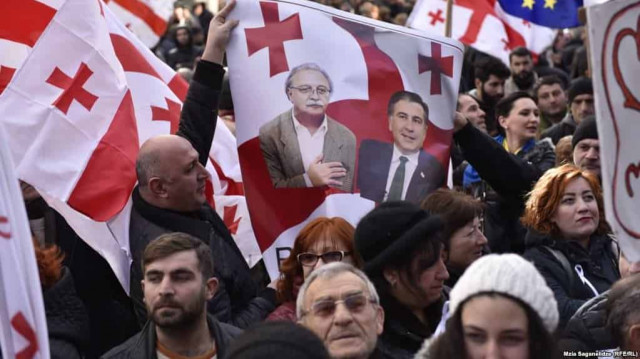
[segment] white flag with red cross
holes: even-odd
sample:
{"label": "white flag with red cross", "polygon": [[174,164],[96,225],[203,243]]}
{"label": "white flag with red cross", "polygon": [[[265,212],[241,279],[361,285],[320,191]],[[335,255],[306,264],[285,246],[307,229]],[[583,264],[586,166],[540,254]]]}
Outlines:
{"label": "white flag with red cross", "polygon": [[[303,226],[319,216],[341,216],[355,226],[361,217],[375,206],[375,201],[362,196],[355,178],[353,191],[341,191],[327,186],[311,188],[275,188],[262,151],[258,135],[261,127],[292,108],[285,90],[285,81],[292,68],[305,63],[314,63],[325,71],[333,83],[326,114],[355,135],[355,158],[363,140],[374,140],[390,147],[393,142],[387,115],[387,106],[392,94],[403,89],[418,95],[429,106],[427,137],[421,144],[420,154],[433,159],[443,171],[441,180],[444,185],[453,125],[452,121],[462,64],[463,46],[457,41],[353,15],[314,3],[291,0],[287,1],[239,1],[230,16],[241,21],[234,31],[227,50],[231,88],[234,100],[240,161],[252,224],[268,270],[272,278],[277,277],[279,261],[286,257],[295,237]],[[358,163],[350,171],[357,173]],[[418,173],[424,177],[430,173]]]}
{"label": "white flag with red cross", "polygon": [[25,208],[9,149],[7,137],[0,123],[0,353],[3,358],[29,359],[34,358],[49,358],[49,349],[46,320],[37,263]]}
{"label": "white flag with red cross", "polygon": [[156,45],[161,37],[166,31],[168,24],[168,20],[172,13],[174,0],[106,0],[104,1],[120,21],[130,30],[148,47],[152,47]]}
{"label": "white flag with red cross", "polygon": [[[0,22],[0,46],[20,50],[12,53],[0,52],[0,79],[0,110],[4,115],[0,121],[9,135],[9,144],[19,177],[37,188],[50,205],[62,214],[78,235],[107,260],[125,289],[129,289],[129,221],[131,205],[130,194],[136,182],[135,161],[139,145],[152,136],[173,132],[177,129],[182,101],[186,95],[187,84],[166,65],[154,56],[112,13],[101,1],[67,0],[54,0],[43,2],[32,0],[11,0],[0,4],[0,13],[12,9],[16,21]],[[219,157],[224,161],[208,163],[207,167],[213,176],[208,192],[210,200],[230,227],[247,259],[258,260],[260,253],[252,233],[245,230],[249,219],[243,199],[242,180],[232,158],[237,155],[232,135],[219,120],[210,158]],[[235,197],[226,198],[227,193]]]}
{"label": "white flag with red cross", "polygon": [[[526,20],[505,13],[497,0],[454,0],[452,16],[452,38],[456,39],[467,45],[494,56],[509,64],[509,52],[517,47],[522,46],[527,48],[537,56],[553,41],[555,34],[553,29],[534,24]],[[407,21],[407,26],[417,29],[424,30],[430,33],[444,35],[447,1],[439,0],[418,0],[413,9]]]}

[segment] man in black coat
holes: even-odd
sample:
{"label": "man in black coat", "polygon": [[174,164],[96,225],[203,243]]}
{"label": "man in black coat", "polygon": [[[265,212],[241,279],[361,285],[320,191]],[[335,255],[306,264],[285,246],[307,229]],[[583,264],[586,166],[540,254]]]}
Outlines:
{"label": "man in black coat", "polygon": [[231,340],[241,333],[241,329],[219,322],[207,313],[206,301],[214,296],[220,282],[214,276],[214,265],[210,248],[199,239],[184,233],[170,233],[162,236],[153,241],[145,248],[143,256],[143,265],[144,278],[141,283],[144,291],[144,299],[149,315],[149,320],[143,329],[124,343],[105,354],[103,358],[179,358],[186,357],[213,358],[223,358]]}
{"label": "man in black coat", "polygon": [[436,158],[422,150],[426,138],[429,110],[418,94],[405,91],[400,91],[393,94],[389,101],[388,108],[389,129],[393,135],[394,143],[386,143],[373,140],[366,140],[362,141],[359,152],[358,179],[358,186],[362,197],[378,202],[393,200],[405,200],[415,203],[420,203],[430,192],[444,185],[445,179],[444,170]]}
{"label": "man in black coat", "polygon": [[185,232],[209,244],[216,266],[216,276],[220,281],[220,288],[208,304],[209,312],[215,315],[220,321],[230,323],[243,328],[266,317],[275,307],[275,290],[267,288],[259,292],[251,277],[249,268],[223,221],[207,203],[204,193],[205,183],[209,175],[204,166],[207,160],[215,130],[217,105],[224,71],[221,65],[229,34],[236,21],[225,21],[224,15],[218,15],[211,23],[209,36],[202,59],[197,66],[181,115],[181,120],[177,136],[168,135],[151,138],[141,146],[136,165],[139,185],[134,189],[132,197],[133,203],[130,226],[130,251],[133,260],[130,279],[130,292],[139,322],[143,323],[146,318],[140,283],[142,279],[141,256],[146,245],[161,234],[172,232]]}

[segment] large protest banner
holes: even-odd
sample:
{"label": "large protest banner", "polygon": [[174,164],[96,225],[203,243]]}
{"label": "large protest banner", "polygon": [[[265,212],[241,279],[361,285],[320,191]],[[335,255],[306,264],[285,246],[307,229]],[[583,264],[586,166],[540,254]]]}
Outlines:
{"label": "large protest banner", "polygon": [[[456,39],[479,50],[494,56],[509,64],[509,52],[520,45],[527,48],[537,56],[551,43],[554,37],[554,33],[552,29],[535,24],[527,20],[506,13],[501,7],[500,2],[493,0],[455,0],[452,9],[452,38]],[[437,0],[418,0],[407,21],[407,26],[436,34],[444,34],[447,1]]]}
{"label": "large protest banner", "polygon": [[637,143],[640,132],[640,84],[637,80],[637,75],[640,70],[640,0],[626,0],[610,2],[587,8],[588,29],[590,45],[590,53],[595,95],[596,114],[600,144],[603,188],[605,196],[606,216],[614,231],[627,258],[631,261],[640,261],[640,223],[639,219],[640,207],[640,148]]}
{"label": "large protest banner", "polygon": [[5,132],[0,123],[0,350],[1,358],[49,358],[49,348],[45,313],[35,253],[24,204],[9,149]]}
{"label": "large protest banner", "polygon": [[[35,187],[53,208],[60,213],[82,239],[107,260],[125,290],[129,291],[129,220],[131,212],[130,194],[136,183],[135,162],[139,145],[152,136],[174,133],[178,127],[182,102],[187,92],[187,83],[157,57],[121,23],[102,1],[66,0],[10,0],[0,2],[0,13],[12,21],[0,21],[0,111],[3,115],[0,120],[8,135],[8,143],[18,176]],[[207,192],[209,201],[225,221],[248,263],[253,266],[262,256],[252,232],[243,191],[234,137],[219,119],[207,167],[213,177]]]}
{"label": "large protest banner", "polygon": [[380,201],[402,199],[418,202],[434,189],[445,184],[453,125],[452,120],[460,77],[463,47],[459,42],[413,30],[356,16],[310,2],[290,1],[239,1],[230,17],[241,20],[233,34],[227,52],[231,86],[236,112],[238,150],[253,228],[271,277],[277,276],[279,260],[286,258],[296,235],[305,224],[319,216],[341,216],[355,226],[360,218]]}

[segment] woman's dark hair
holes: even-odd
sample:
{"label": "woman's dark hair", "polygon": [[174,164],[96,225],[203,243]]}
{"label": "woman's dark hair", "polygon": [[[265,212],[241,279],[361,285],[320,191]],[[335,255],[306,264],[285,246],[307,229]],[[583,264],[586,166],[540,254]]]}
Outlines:
{"label": "woman's dark hair", "polygon": [[477,217],[481,217],[485,205],[480,201],[467,194],[449,189],[445,188],[440,188],[433,192],[425,198],[421,204],[421,208],[432,214],[436,214],[440,216],[445,223],[445,228],[443,232],[443,237],[446,242],[449,247],[452,234],[466,225]]}
{"label": "woman's dark hair", "polygon": [[526,314],[528,322],[529,342],[529,359],[555,359],[560,358],[555,339],[546,329],[539,315],[528,305],[522,301],[514,297],[502,293],[492,292],[483,292],[470,297],[461,304],[451,318],[447,322],[445,332],[436,339],[431,345],[429,350],[430,358],[434,359],[467,358],[466,346],[464,344],[464,334],[461,317],[464,306],[471,299],[479,296],[502,297],[509,299],[520,305],[524,310]]}
{"label": "woman's dark hair", "polygon": [[503,117],[508,117],[510,112],[513,108],[516,101],[523,98],[530,98],[535,104],[535,99],[530,95],[526,92],[520,91],[516,91],[506,96],[499,101],[496,105],[496,118]]}

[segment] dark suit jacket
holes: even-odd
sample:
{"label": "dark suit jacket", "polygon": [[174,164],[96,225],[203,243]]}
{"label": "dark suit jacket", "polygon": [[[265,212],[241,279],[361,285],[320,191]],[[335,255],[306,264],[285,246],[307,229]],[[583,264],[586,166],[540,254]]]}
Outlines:
{"label": "dark suit jacket", "polygon": [[[273,120],[260,127],[259,132],[259,138],[261,150],[268,168],[271,179],[276,188],[307,187],[303,177],[305,170],[296,133],[294,128],[291,109],[278,116]],[[339,188],[346,192],[352,192],[355,163],[355,154],[356,140],[355,136],[348,128],[327,116],[327,131],[324,142],[323,151],[323,162],[341,162],[347,172],[347,176],[342,179],[343,185]]]}
{"label": "dark suit jacket", "polygon": [[[361,196],[368,199],[378,202],[382,202],[385,195],[387,181],[393,153],[393,144],[369,139],[362,141],[359,152],[358,173],[357,181]],[[405,200],[415,203],[419,203],[430,193],[434,190],[444,185],[446,180],[444,170],[438,161],[431,155],[421,150],[419,156],[418,164],[414,172],[406,192]]]}

